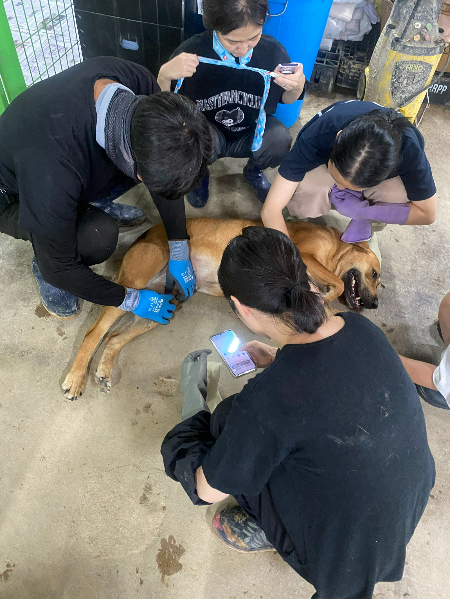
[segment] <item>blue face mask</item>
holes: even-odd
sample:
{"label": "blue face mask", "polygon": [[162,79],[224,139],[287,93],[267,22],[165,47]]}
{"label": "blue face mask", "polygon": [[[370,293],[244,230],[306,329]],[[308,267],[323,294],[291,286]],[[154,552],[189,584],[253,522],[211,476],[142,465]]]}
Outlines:
{"label": "blue face mask", "polygon": [[[203,57],[198,57],[199,62],[238,69],[247,69],[258,73],[264,78],[264,90],[254,136],[252,147],[253,152],[257,151],[261,146],[266,122],[266,114],[264,108],[270,90],[271,78],[270,72],[265,70],[245,66],[252,59],[253,49],[250,50],[244,57],[240,57],[240,63],[235,63],[235,57],[223,47],[219,40],[215,30],[213,33],[213,48],[220,58],[220,60],[211,59]],[[184,79],[178,79],[174,92],[177,93],[180,89]]]}

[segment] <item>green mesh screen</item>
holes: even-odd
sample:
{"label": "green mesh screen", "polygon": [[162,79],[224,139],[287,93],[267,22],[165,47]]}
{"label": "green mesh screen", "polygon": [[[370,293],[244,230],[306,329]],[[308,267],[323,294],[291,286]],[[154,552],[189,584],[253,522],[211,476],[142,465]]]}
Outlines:
{"label": "green mesh screen", "polygon": [[0,0],[4,2],[4,6],[16,48],[21,67],[27,86],[62,71],[75,64],[81,62],[82,58],[72,1],[68,0]]}

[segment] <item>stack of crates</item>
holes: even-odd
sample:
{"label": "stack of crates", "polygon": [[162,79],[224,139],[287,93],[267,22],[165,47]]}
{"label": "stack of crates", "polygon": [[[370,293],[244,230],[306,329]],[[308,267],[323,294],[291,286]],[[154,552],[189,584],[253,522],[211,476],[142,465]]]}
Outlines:
{"label": "stack of crates", "polygon": [[352,41],[334,40],[330,51],[325,51],[319,50],[311,77],[309,89],[316,92],[323,93],[332,93],[335,83],[340,86],[357,90],[360,76],[369,63],[380,33],[380,23],[375,24],[370,32],[364,36],[363,40],[358,42]]}

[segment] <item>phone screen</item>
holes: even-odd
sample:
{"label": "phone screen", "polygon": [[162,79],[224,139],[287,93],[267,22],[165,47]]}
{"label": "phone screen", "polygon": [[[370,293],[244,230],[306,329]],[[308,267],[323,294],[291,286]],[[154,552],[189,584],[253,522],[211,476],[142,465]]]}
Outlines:
{"label": "phone screen", "polygon": [[298,70],[300,65],[296,63],[280,63],[276,68],[280,73],[285,74],[294,74]]}
{"label": "phone screen", "polygon": [[229,330],[211,337],[211,341],[231,371],[234,376],[239,376],[256,370],[256,366],[246,351],[238,351],[242,344],[240,340],[232,330]]}

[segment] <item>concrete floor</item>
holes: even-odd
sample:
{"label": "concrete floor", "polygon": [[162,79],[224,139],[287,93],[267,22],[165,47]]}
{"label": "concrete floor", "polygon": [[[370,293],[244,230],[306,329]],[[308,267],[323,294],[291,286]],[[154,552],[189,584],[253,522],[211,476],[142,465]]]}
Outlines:
{"label": "concrete floor", "polygon": [[[61,385],[85,333],[101,309],[85,302],[82,313],[72,321],[60,321],[44,314],[31,272],[31,246],[0,235],[1,302],[3,331],[0,342],[0,448],[0,599],[182,599],[189,597],[193,599],[310,599],[314,589],[296,575],[275,553],[247,556],[227,549],[208,529],[215,508],[192,507],[180,486],[165,476],[159,451],[164,434],[180,419],[181,399],[178,383],[181,362],[189,351],[209,346],[209,335],[231,327],[246,341],[253,336],[232,313],[226,301],[197,294],[183,306],[169,327],[161,327],[133,341],[118,356],[110,396],[98,392],[93,377],[98,356],[93,361],[85,394],[74,404],[63,398]],[[430,106],[421,127],[438,188],[439,214],[436,224],[424,227],[388,226],[379,236],[383,260],[379,310],[364,314],[380,326],[397,349],[409,355],[437,361],[442,349],[433,330],[440,298],[450,289],[450,272],[447,267],[450,244],[450,176],[448,165],[450,109]],[[437,481],[427,509],[408,550],[405,574],[400,583],[377,585],[376,599],[436,599],[450,596],[450,575],[447,563],[450,529],[449,413],[424,404],[429,440],[437,465]],[[211,200],[204,210],[187,209],[189,215],[258,217],[260,205],[241,176],[243,160],[221,160],[212,167]],[[315,112],[342,96],[319,97],[310,94],[305,102],[299,123],[293,129],[294,134]],[[112,277],[122,255],[141,230],[122,234],[118,251],[110,261],[96,270]],[[126,199],[144,208],[152,224],[157,222],[157,213],[142,185]],[[223,396],[239,390],[244,381],[232,378],[223,366],[220,389]]]}

